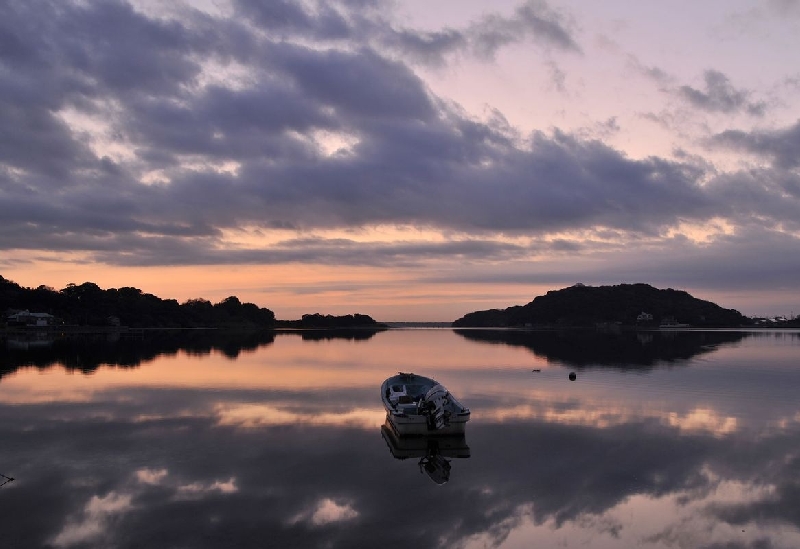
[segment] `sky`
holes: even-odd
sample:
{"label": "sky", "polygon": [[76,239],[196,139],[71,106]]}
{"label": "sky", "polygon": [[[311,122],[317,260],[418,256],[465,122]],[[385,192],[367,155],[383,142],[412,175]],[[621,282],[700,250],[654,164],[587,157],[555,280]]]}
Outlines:
{"label": "sky", "polygon": [[0,3],[0,275],[30,288],[92,281],[104,288],[134,286],[163,298],[220,300],[232,295],[274,310],[278,318],[298,318],[304,313],[368,314],[379,320],[449,321],[475,310],[521,305],[548,291],[579,283],[594,285],[642,282],[685,291],[749,315],[800,315],[800,0],[621,1],[323,0],[84,1],[8,0]]}

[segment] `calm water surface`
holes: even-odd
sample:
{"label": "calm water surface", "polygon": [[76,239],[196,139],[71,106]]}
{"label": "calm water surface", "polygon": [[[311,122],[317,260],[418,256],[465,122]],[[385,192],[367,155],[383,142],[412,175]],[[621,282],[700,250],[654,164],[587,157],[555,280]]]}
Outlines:
{"label": "calm water surface", "polygon": [[[43,341],[0,340],[0,473],[16,479],[0,487],[0,547],[182,547],[468,548],[503,547],[798,548],[800,539],[800,333],[683,332],[623,334],[426,330],[394,330],[375,334],[279,334],[234,338],[203,334],[156,334],[143,338]],[[464,440],[396,440],[383,428],[385,417],[378,394],[381,381],[399,370],[434,376],[473,411]]]}

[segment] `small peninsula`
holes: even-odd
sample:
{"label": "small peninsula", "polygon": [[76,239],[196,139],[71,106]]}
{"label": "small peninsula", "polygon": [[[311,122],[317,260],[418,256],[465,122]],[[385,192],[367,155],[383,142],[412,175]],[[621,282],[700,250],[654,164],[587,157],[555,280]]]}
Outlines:
{"label": "small peninsula", "polygon": [[696,298],[684,291],[669,289],[659,289],[643,283],[595,287],[581,284],[562,289],[550,291],[525,305],[469,313],[454,322],[453,326],[458,328],[473,327],[587,327],[605,324],[610,325],[649,327],[692,327],[703,328],[751,326],[753,321],[734,309],[726,309],[714,303]]}
{"label": "small peninsula", "polygon": [[386,324],[376,322],[373,318],[368,315],[359,314],[343,315],[324,315],[317,313],[312,314],[305,314],[298,320],[280,320],[276,321],[276,328],[293,329],[360,329],[364,328],[375,329],[384,329],[388,327]]}

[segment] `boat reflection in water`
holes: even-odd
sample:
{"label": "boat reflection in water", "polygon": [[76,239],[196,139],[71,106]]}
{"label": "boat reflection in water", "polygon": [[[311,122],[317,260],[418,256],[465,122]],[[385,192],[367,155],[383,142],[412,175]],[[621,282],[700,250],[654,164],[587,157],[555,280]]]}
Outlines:
{"label": "boat reflection in water", "polygon": [[423,435],[402,436],[398,434],[388,416],[385,423],[381,428],[381,433],[395,459],[402,460],[413,458],[419,458],[418,464],[421,472],[425,472],[436,484],[442,485],[449,481],[451,469],[451,458],[470,458],[470,449],[466,442],[464,433],[458,434],[429,436]]}

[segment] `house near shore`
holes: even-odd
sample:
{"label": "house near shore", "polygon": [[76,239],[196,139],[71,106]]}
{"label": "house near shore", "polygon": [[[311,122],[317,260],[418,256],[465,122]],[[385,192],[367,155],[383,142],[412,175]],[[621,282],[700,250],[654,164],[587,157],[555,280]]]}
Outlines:
{"label": "house near shore", "polygon": [[23,310],[14,313],[7,316],[7,324],[10,326],[30,326],[41,327],[55,325],[56,317],[48,313],[36,312],[31,312],[27,310]]}

